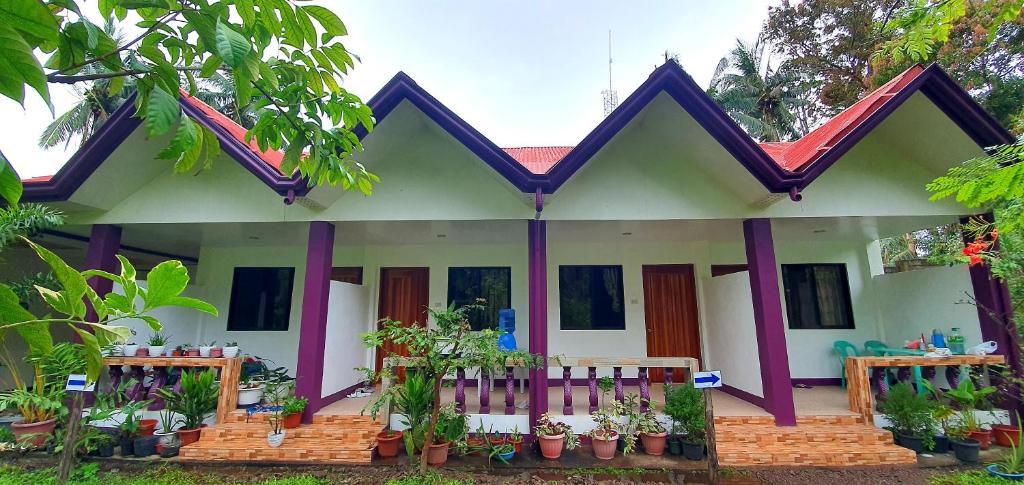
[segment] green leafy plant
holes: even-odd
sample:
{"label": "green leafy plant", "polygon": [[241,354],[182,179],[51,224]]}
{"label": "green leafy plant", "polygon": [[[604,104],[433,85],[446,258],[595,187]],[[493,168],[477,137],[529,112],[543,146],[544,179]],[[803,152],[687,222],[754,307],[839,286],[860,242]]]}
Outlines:
{"label": "green leafy plant", "polygon": [[140,412],[150,404],[153,400],[147,400],[143,401],[139,401],[125,402],[120,409],[120,414],[124,417],[118,427],[121,432],[122,437],[127,438],[133,438],[137,436],[139,431],[141,418]]}
{"label": "green leafy plant", "polygon": [[283,400],[282,407],[282,414],[285,416],[296,414],[302,414],[308,405],[308,399],[305,397],[301,397],[290,395]]}
{"label": "green leafy plant", "polygon": [[606,402],[606,398],[609,393],[614,389],[614,381],[611,377],[607,376],[603,376],[598,379],[597,385],[601,393],[601,404],[603,408]]}
{"label": "green leafy plant", "polygon": [[538,418],[538,421],[534,428],[534,434],[539,437],[544,436],[553,436],[564,435],[565,439],[565,449],[570,450],[577,448],[580,444],[579,437],[573,433],[571,426],[562,422],[553,420],[546,412]]}
{"label": "green leafy plant", "polygon": [[147,344],[150,346],[166,346],[168,341],[170,337],[158,332],[149,337]]}
{"label": "green leafy plant", "polygon": [[981,427],[975,412],[981,406],[986,405],[988,396],[996,392],[996,388],[991,386],[976,388],[971,378],[961,380],[956,388],[946,391],[943,395],[956,404],[959,411],[959,417],[962,425],[969,431],[979,431]]}
{"label": "green leafy plant", "polygon": [[932,445],[937,426],[933,416],[937,405],[926,393],[917,393],[909,383],[898,383],[892,387],[886,399],[880,404],[879,409],[882,414],[892,425],[894,432],[899,435],[922,439],[928,449]]}
{"label": "green leafy plant", "polygon": [[608,438],[613,437],[619,434],[620,425],[618,421],[618,415],[613,412],[609,412],[602,409],[600,409],[591,413],[591,418],[596,424],[588,434],[591,438],[600,437]]}
{"label": "green leafy plant", "polygon": [[[1024,473],[1024,448],[1019,445],[1024,437],[1024,433],[1018,425],[1017,432],[1017,437],[1016,441],[1012,439],[1010,441],[1011,450],[1003,455],[999,461],[994,462],[1000,471],[1010,474],[1015,474]],[[1020,423],[1020,416],[1018,412],[1016,422]]]}
{"label": "green leafy plant", "polygon": [[214,370],[206,370],[201,372],[182,372],[180,379],[180,391],[164,388],[159,389],[158,393],[165,402],[168,408],[181,415],[179,419],[183,429],[190,430],[199,428],[204,418],[216,410],[219,391],[219,387],[215,382]]}
{"label": "green leafy plant", "polygon": [[[433,382],[427,380],[423,374],[414,370],[409,370],[402,385],[396,387],[394,394],[393,401],[396,411],[402,415],[402,423],[408,430],[402,435],[408,456],[412,456],[416,451],[422,449],[425,443],[426,427],[429,420],[433,392],[432,388]],[[377,416],[375,411],[372,416]]]}
{"label": "green leafy plant", "polygon": [[664,425],[659,421],[652,405],[647,412],[643,413],[640,417],[638,428],[641,433],[654,434],[658,434],[666,432]]}
{"label": "green leafy plant", "polygon": [[468,424],[467,417],[463,414],[457,412],[454,403],[448,403],[442,407],[438,414],[437,425],[435,432],[432,437],[432,444],[456,443],[465,440],[468,433]]}
{"label": "green leafy plant", "polygon": [[11,444],[15,443],[15,436],[12,430],[8,427],[0,427],[0,443],[6,443]]}
{"label": "green leafy plant", "polygon": [[25,360],[35,371],[36,377],[32,388],[18,387],[8,391],[0,392],[0,409],[16,408],[26,423],[34,423],[67,416],[67,409],[64,405],[66,379],[70,374],[84,371],[86,364],[84,348],[79,344],[61,343],[50,347],[49,351],[32,350]]}
{"label": "green leafy plant", "polygon": [[624,397],[622,402],[616,401],[613,405],[613,413],[618,418],[625,419],[621,426],[621,431],[620,436],[625,442],[625,446],[622,453],[626,455],[635,451],[636,442],[639,435],[639,426],[642,415],[638,393],[630,393]]}
{"label": "green leafy plant", "polygon": [[665,385],[665,403],[664,412],[673,420],[674,426],[678,426],[685,434],[687,439],[696,443],[703,443],[705,439],[705,408],[702,394],[700,390],[694,388],[691,381],[681,385]]}

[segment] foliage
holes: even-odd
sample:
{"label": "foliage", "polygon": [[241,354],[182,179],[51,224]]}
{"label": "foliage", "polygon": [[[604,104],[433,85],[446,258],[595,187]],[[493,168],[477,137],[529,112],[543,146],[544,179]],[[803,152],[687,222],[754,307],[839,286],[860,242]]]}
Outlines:
{"label": "foliage", "polygon": [[[541,358],[523,351],[502,350],[497,343],[501,332],[489,329],[473,333],[467,315],[469,311],[481,308],[481,305],[469,305],[456,308],[452,305],[445,309],[428,308],[429,319],[433,321],[433,326],[408,325],[389,319],[382,320],[379,330],[362,335],[365,345],[382,353],[387,352],[384,346],[388,341],[404,346],[407,357],[403,365],[414,370],[426,380],[431,382],[431,412],[424,438],[424,443],[432,443],[437,429],[438,417],[441,410],[440,391],[442,380],[449,372],[457,368],[477,368],[484,372],[496,373],[504,370],[507,365],[538,367],[542,362]],[[400,391],[401,386],[391,386],[384,390],[370,405],[371,412],[379,410],[384,402],[395,399]],[[377,378],[391,379],[394,355],[385,355],[385,364]],[[420,463],[421,474],[427,468],[427,454],[423,454]]]}
{"label": "foliage", "polygon": [[996,388],[991,386],[976,388],[972,379],[962,379],[956,388],[945,391],[944,396],[956,404],[959,411],[960,424],[968,431],[975,431],[981,429],[981,427],[977,420],[975,411],[982,407],[987,407],[988,401],[988,396],[996,392]]}
{"label": "foliage", "polygon": [[607,394],[611,392],[614,388],[614,381],[611,377],[607,376],[601,376],[597,381],[598,388],[600,389],[601,395],[601,401],[603,407],[606,400]]}
{"label": "foliage", "polygon": [[875,55],[879,57],[886,56],[898,63],[906,59],[917,61],[926,61],[936,52],[941,45],[949,40],[958,22],[968,16],[970,7],[973,14],[984,19],[979,27],[986,35],[989,41],[994,41],[1000,26],[1019,17],[1023,3],[1021,0],[994,0],[980,1],[958,0],[911,0],[902,8],[897,11],[892,20],[884,27],[895,34],[894,38],[883,43]]}
{"label": "foliage", "polygon": [[756,140],[768,142],[785,141],[798,138],[806,132],[807,127],[798,126],[795,110],[806,104],[800,74],[784,60],[773,67],[769,48],[761,38],[752,45],[739,40],[727,57],[721,59],[710,82],[708,94]]}
{"label": "foliage", "polygon": [[283,400],[282,407],[282,414],[286,416],[295,414],[299,414],[305,411],[305,410],[308,405],[308,399],[305,397],[301,397],[290,395]]}
{"label": "foliage", "polygon": [[15,437],[12,430],[8,427],[0,427],[0,443],[6,443],[11,444],[15,443]]}
{"label": "foliage", "polygon": [[[137,91],[135,107],[150,138],[174,131],[174,137],[158,157],[173,161],[177,172],[189,172],[208,168],[221,149],[213,132],[186,116],[177,101],[183,89],[195,95],[200,80],[214,79],[217,74],[233,81],[236,107],[262,111],[247,135],[263,149],[285,149],[281,170],[288,175],[297,170],[313,184],[327,183],[370,193],[377,178],[351,157],[362,147],[355,127],[371,130],[374,124],[370,108],[340,85],[356,60],[339,39],[348,33],[343,21],[329,9],[292,0],[104,0],[97,2],[100,15],[108,22],[107,30],[94,24],[82,13],[82,0],[18,0],[5,3],[0,13],[0,94],[23,104],[26,86],[32,88],[50,105],[50,85],[109,80],[108,93],[117,96],[131,78]],[[146,30],[141,35],[126,41],[115,38],[113,20],[123,21],[130,16],[142,19],[136,25]],[[337,128],[324,128],[328,121]]]}
{"label": "foliage", "polygon": [[534,434],[539,437],[546,436],[552,436],[565,435],[565,449],[570,450],[577,448],[580,445],[578,436],[574,434],[571,426],[562,422],[552,420],[548,414],[544,413],[538,419],[538,421],[534,428]]}
{"label": "foliage", "polygon": [[[1000,460],[995,463],[1000,470],[1005,473],[1015,474],[1024,473],[1024,448],[1018,445],[1024,437],[1024,432],[1018,425],[1017,430],[1016,444],[1014,444],[1014,439],[1009,439],[1011,450],[1003,455]],[[1016,422],[1020,424],[1020,416],[1018,412]]]}
{"label": "foliage", "polygon": [[166,336],[161,333],[157,332],[150,336],[146,343],[150,346],[165,346],[169,340],[170,336]]}
{"label": "foliage", "polygon": [[620,425],[618,421],[618,415],[613,412],[610,412],[603,409],[600,409],[591,413],[591,419],[597,424],[588,434],[591,438],[595,438],[599,435],[605,439],[615,438],[619,433]]}
{"label": "foliage", "polygon": [[467,417],[463,414],[457,412],[454,403],[448,403],[441,408],[436,421],[436,427],[432,437],[433,444],[454,443],[464,440],[468,432],[468,424]]}
{"label": "foliage", "polygon": [[[423,373],[411,370],[407,372],[405,381],[394,391],[393,401],[397,412],[403,416],[402,423],[407,429],[403,436],[407,453],[410,457],[418,450],[423,448],[425,442],[426,428],[429,421],[433,395],[433,381],[428,381]],[[373,408],[372,415],[376,418],[380,406],[384,402],[378,401],[371,404]]]}
{"label": "foliage", "polygon": [[693,382],[688,382],[681,385],[665,385],[665,402],[664,413],[672,419],[674,429],[681,428],[688,439],[694,442],[703,442],[705,438],[705,409],[702,391],[693,387]]}
{"label": "foliage", "polygon": [[642,415],[640,408],[639,394],[634,393],[628,393],[621,402],[617,401],[613,403],[613,413],[619,420],[624,419],[625,422],[621,423],[621,436],[625,442],[625,446],[623,452],[626,455],[631,454],[635,449],[636,441],[639,435],[639,426]]}
{"label": "foliage", "polygon": [[10,288],[17,296],[22,307],[29,309],[33,303],[44,303],[35,288],[37,286],[42,286],[50,288],[60,288],[60,285],[54,276],[52,272],[38,272],[38,273],[23,276],[20,280],[14,281],[9,283]]}
{"label": "foliage", "polygon": [[666,429],[658,419],[652,404],[652,407],[646,412],[641,415],[638,427],[638,429],[641,433],[652,434],[666,433]]}
{"label": "foliage", "polygon": [[118,427],[121,432],[122,437],[127,438],[133,438],[138,435],[140,424],[142,418],[141,411],[147,407],[153,400],[146,400],[144,401],[131,401],[125,402],[120,409],[123,420]]}
{"label": "foliage", "polygon": [[0,208],[0,250],[6,248],[21,237],[30,237],[40,233],[45,230],[54,228],[63,224],[64,217],[61,212],[39,204],[28,203]]}
{"label": "foliage", "polygon": [[0,392],[0,410],[5,409],[16,408],[26,423],[33,423],[66,416],[67,410],[63,403],[65,395],[65,387],[68,375],[84,371],[86,361],[83,346],[76,344],[62,343],[52,346],[47,350],[41,346],[30,348],[30,353],[24,360],[35,369],[35,378],[31,388],[23,384],[8,391]]}
{"label": "foliage", "polygon": [[934,438],[936,425],[933,415],[936,404],[926,393],[916,393],[908,383],[898,383],[892,387],[885,401],[880,404],[879,411],[892,423],[895,433],[902,435],[923,439],[927,442]]}
{"label": "foliage", "polygon": [[[75,452],[78,456],[93,452],[103,446],[112,445],[115,443],[115,438],[109,434],[93,426],[83,426],[75,440]],[[54,453],[62,453],[64,450],[64,440],[66,428],[61,427],[56,429],[53,436],[54,448]]]}
{"label": "foliage", "polygon": [[1007,479],[992,476],[982,470],[971,470],[967,471],[958,471],[936,475],[929,478],[928,485],[1012,485],[1014,482]]}
{"label": "foliage", "polygon": [[213,370],[208,369],[201,372],[195,372],[183,371],[180,377],[180,391],[164,388],[158,390],[160,397],[165,400],[166,406],[181,415],[180,421],[183,429],[193,430],[199,428],[204,418],[216,410],[219,391],[219,385],[215,383],[215,375]]}

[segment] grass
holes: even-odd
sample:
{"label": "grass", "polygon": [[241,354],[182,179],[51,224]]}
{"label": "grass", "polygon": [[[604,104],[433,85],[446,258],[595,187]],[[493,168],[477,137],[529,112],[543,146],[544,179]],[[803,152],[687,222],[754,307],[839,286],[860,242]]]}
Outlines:
{"label": "grass", "polygon": [[472,481],[465,481],[444,476],[434,470],[430,469],[426,475],[411,474],[401,478],[388,480],[385,485],[473,485]]}
{"label": "grass", "polygon": [[1009,485],[1019,483],[998,477],[990,476],[987,472],[979,470],[973,471],[962,471],[943,474],[934,476],[929,479],[929,485]]}
{"label": "grass", "polygon": [[[138,472],[124,472],[120,473],[100,472],[97,463],[84,463],[77,468],[69,483],[76,485],[193,485],[199,483],[212,485],[216,484],[231,485],[245,483],[264,485],[327,485],[328,481],[307,475],[272,479],[256,482],[239,482],[214,474],[205,474],[167,466],[157,466]],[[21,485],[29,483],[36,485],[45,485],[56,484],[56,468],[50,468],[30,471],[16,466],[0,465],[0,485]]]}

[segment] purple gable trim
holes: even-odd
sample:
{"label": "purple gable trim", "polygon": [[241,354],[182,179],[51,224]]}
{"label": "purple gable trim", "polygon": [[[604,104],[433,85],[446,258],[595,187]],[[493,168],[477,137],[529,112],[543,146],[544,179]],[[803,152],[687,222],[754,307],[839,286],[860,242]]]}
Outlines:
{"label": "purple gable trim", "polygon": [[781,296],[770,219],[745,219],[743,226],[746,254],[748,262],[751,292],[765,408],[774,415],[777,426],[794,426],[796,422],[784,322],[782,313]]}
{"label": "purple gable trim", "polygon": [[298,351],[298,361],[296,371],[296,395],[306,397],[309,403],[303,415],[303,422],[310,423],[314,414],[324,405],[322,389],[329,295],[330,275],[332,267],[335,226],[331,223],[320,221],[310,222],[307,250]]}

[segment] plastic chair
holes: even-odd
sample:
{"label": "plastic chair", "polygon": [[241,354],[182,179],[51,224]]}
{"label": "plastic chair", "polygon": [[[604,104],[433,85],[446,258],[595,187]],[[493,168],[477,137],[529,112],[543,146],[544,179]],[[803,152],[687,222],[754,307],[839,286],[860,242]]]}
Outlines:
{"label": "plastic chair", "polygon": [[879,349],[883,349],[888,347],[886,343],[876,340],[869,340],[864,343],[864,355],[875,356],[882,356],[883,354]]}
{"label": "plastic chair", "polygon": [[841,387],[845,389],[846,387],[846,373],[845,362],[847,357],[855,357],[860,355],[857,347],[853,344],[847,341],[841,340],[836,340],[833,345],[833,349],[839,358],[841,367]]}

